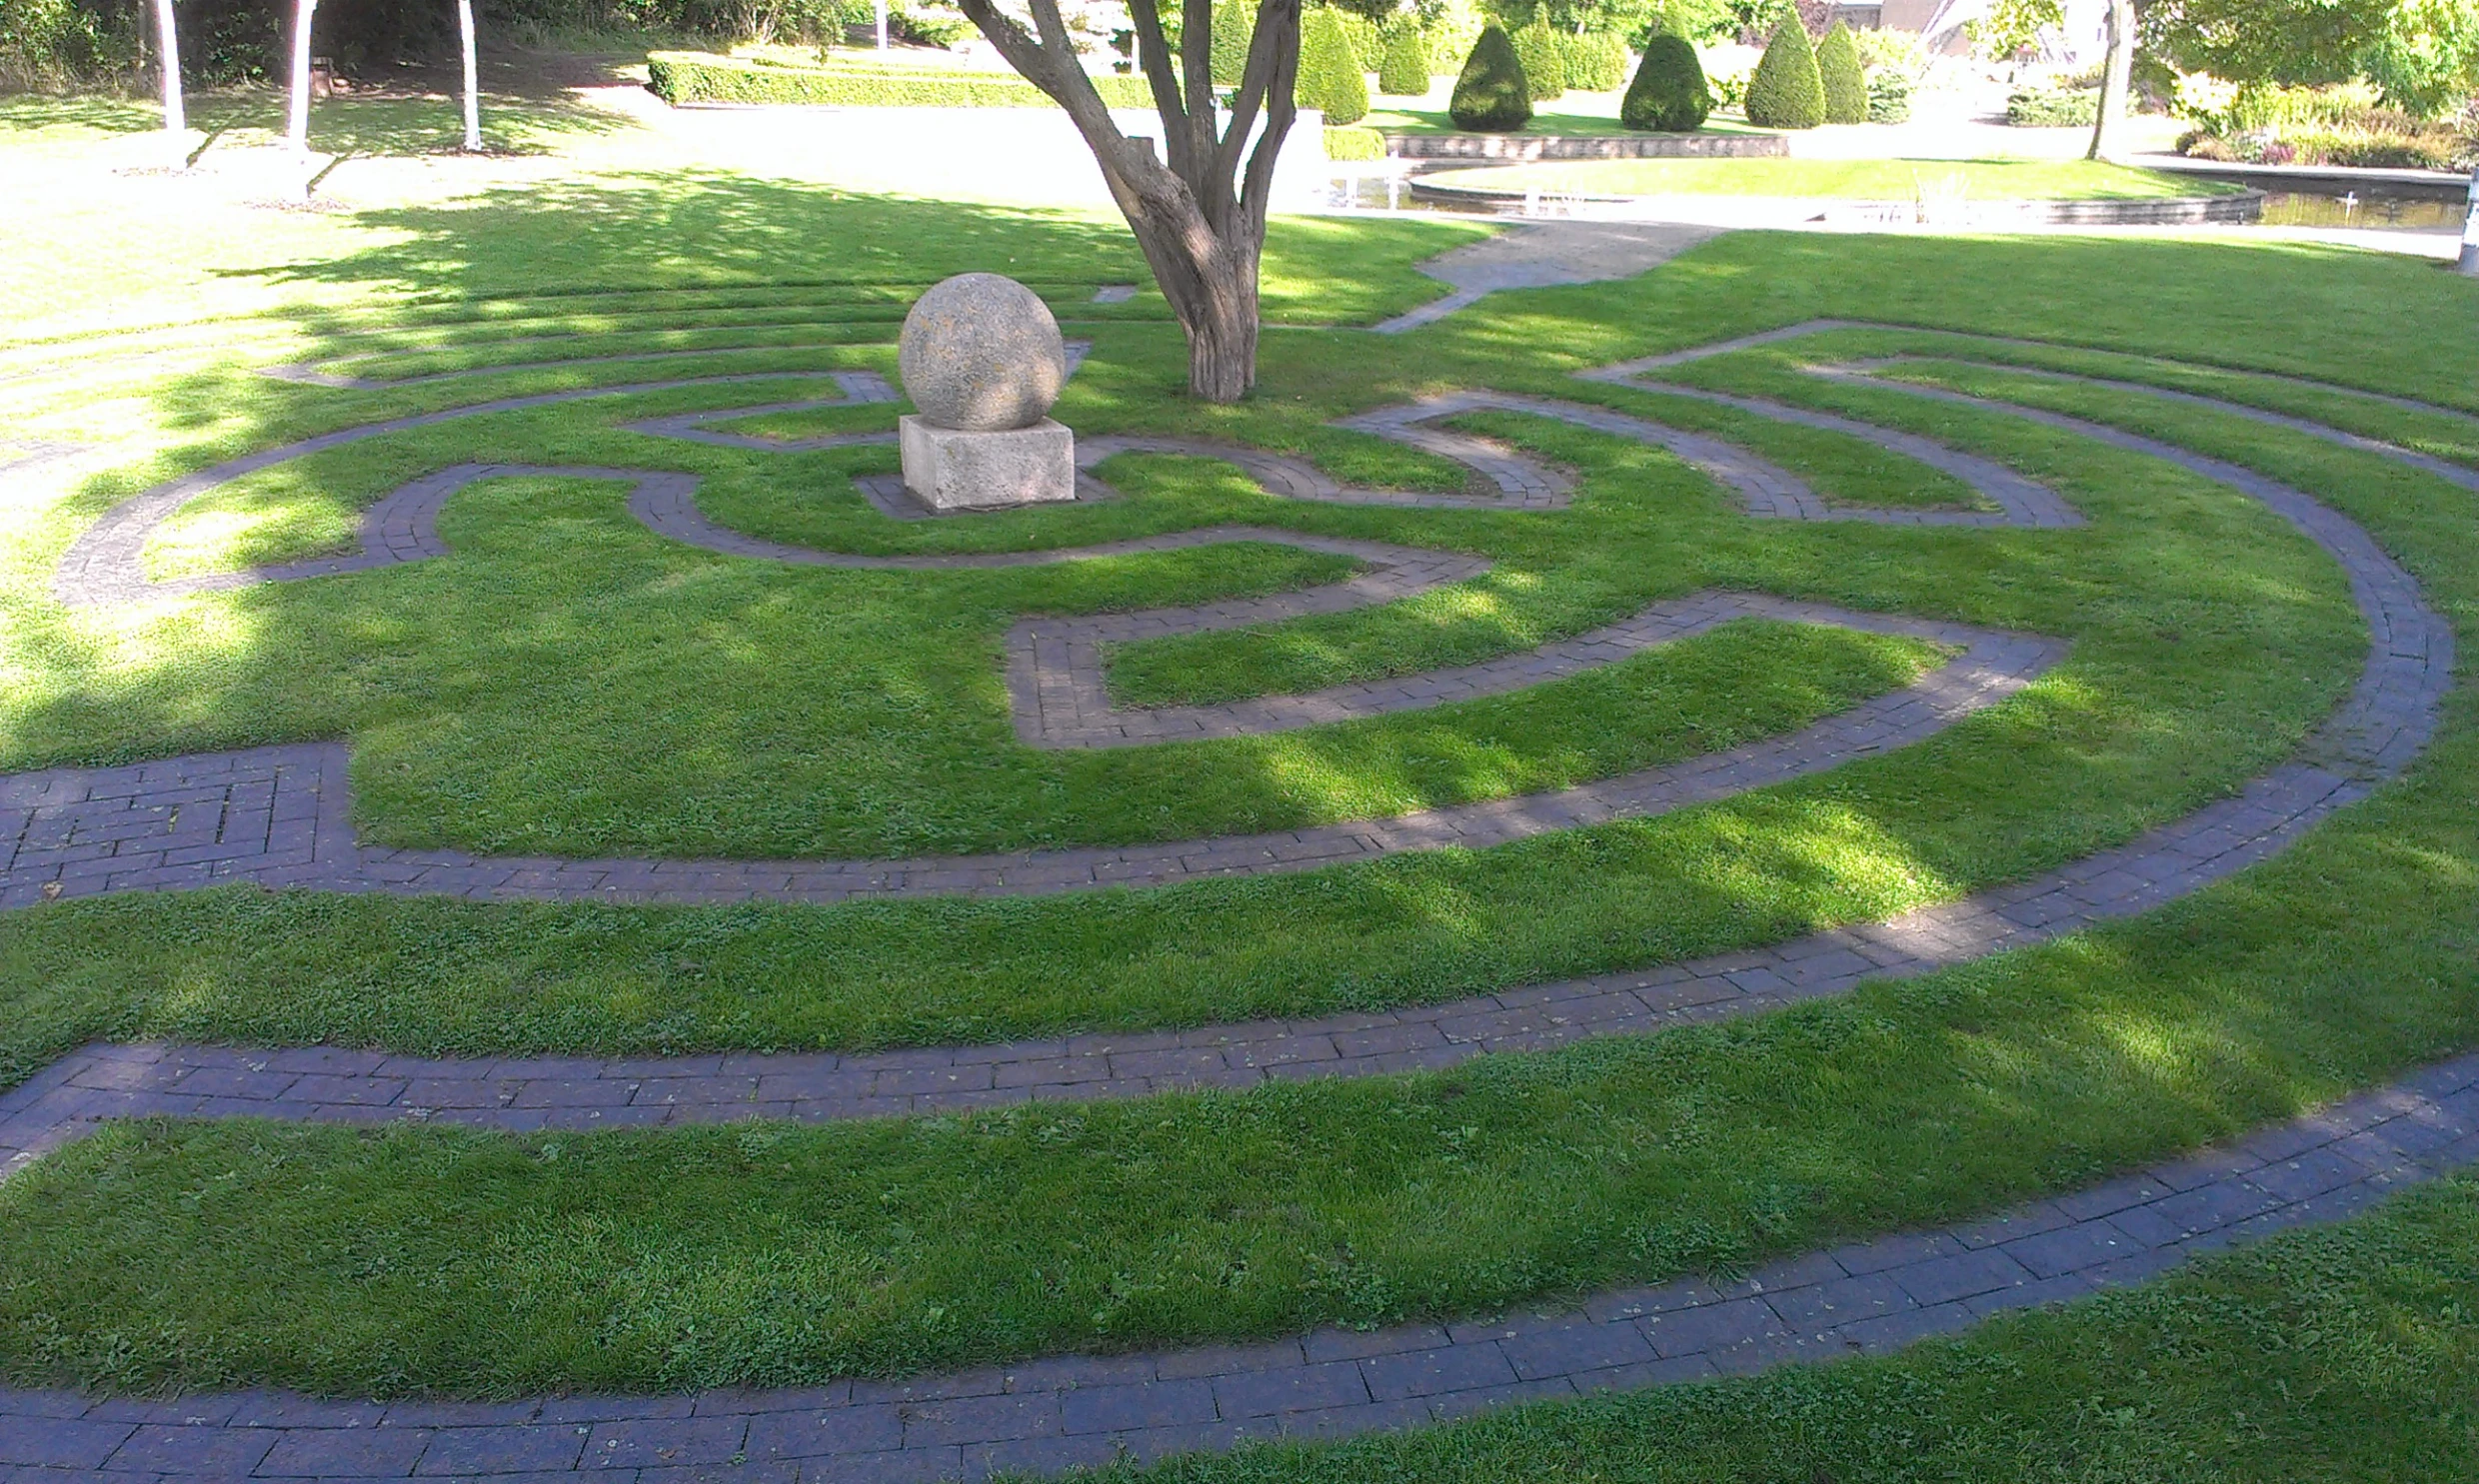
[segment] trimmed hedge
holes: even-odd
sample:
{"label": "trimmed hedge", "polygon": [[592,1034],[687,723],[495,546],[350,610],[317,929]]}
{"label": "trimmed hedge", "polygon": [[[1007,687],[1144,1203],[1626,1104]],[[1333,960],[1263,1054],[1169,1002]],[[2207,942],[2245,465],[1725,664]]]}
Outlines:
{"label": "trimmed hedge", "polygon": [[1429,85],[1429,61],[1427,44],[1416,29],[1405,28],[1397,32],[1385,51],[1378,73],[1379,93],[1391,96],[1417,97],[1426,93]]}
{"label": "trimmed hedge", "polygon": [[1498,132],[1523,127],[1533,112],[1525,75],[1513,44],[1501,27],[1493,24],[1484,28],[1459,74],[1450,98],[1449,115],[1459,128],[1484,132]]}
{"label": "trimmed hedge", "polygon": [[1332,9],[1320,8],[1309,12],[1303,21],[1294,97],[1298,107],[1322,110],[1327,125],[1352,125],[1367,114],[1369,101],[1367,85],[1345,31]]}
{"label": "trimmed hedge", "polygon": [[1212,81],[1218,86],[1234,87],[1241,83],[1252,36],[1254,9],[1242,0],[1224,0],[1211,11],[1210,72]]}
{"label": "trimmed hedge", "polygon": [[1528,99],[1534,104],[1560,98],[1566,89],[1564,65],[1566,37],[1548,24],[1544,13],[1512,35],[1513,49],[1525,81]]}
{"label": "trimmed hedge", "polygon": [[1823,92],[1825,122],[1836,124],[1856,124],[1868,121],[1868,92],[1856,44],[1849,27],[1837,19],[1816,49],[1816,61]]}
{"label": "trimmed hedge", "polygon": [[1810,129],[1824,122],[1824,92],[1815,54],[1803,25],[1794,13],[1778,25],[1748,84],[1743,106],[1748,122],[1763,128]]}
{"label": "trimmed hedge", "polygon": [[1620,123],[1627,129],[1668,132],[1692,132],[1701,128],[1714,103],[1694,47],[1682,38],[1666,32],[1654,35],[1647,44],[1642,59],[1620,107]]}
{"label": "trimmed hedge", "polygon": [[[799,68],[702,53],[658,52],[649,55],[650,89],[670,104],[719,102],[867,107],[1053,107],[1053,101],[1030,82],[1006,74],[986,73]],[[1150,88],[1144,78],[1135,75],[1094,77],[1093,81],[1104,102],[1111,107],[1140,108],[1153,106]]]}
{"label": "trimmed hedge", "polygon": [[1326,158],[1330,161],[1347,162],[1383,160],[1387,154],[1385,136],[1376,129],[1363,126],[1327,127],[1323,131],[1323,141]]}
{"label": "trimmed hedge", "polygon": [[2097,122],[2099,90],[2062,91],[2042,89],[2017,91],[2008,97],[2006,118],[2009,125],[2025,127],[2089,127]]}
{"label": "trimmed hedge", "polygon": [[1565,37],[1564,75],[1567,87],[1578,91],[1609,92],[1627,84],[1629,56],[1625,44],[1615,35],[1603,31]]}

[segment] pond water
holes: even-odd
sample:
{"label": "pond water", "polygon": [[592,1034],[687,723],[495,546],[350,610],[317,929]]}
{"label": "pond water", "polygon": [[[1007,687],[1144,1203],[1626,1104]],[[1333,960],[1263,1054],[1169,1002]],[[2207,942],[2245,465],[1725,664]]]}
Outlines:
{"label": "pond water", "polygon": [[[2347,228],[2459,234],[2467,209],[2463,200],[2349,192],[2286,191],[2267,194],[2261,226]],[[1336,176],[1329,184],[1322,205],[1326,210],[1546,218],[1612,214],[1609,206],[1550,195],[1523,202],[1418,199],[1412,195],[1403,174]]]}

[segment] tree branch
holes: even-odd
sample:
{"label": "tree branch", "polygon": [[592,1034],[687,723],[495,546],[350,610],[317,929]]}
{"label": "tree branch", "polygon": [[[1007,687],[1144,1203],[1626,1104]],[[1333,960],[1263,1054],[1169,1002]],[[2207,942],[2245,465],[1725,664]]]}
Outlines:
{"label": "tree branch", "polygon": [[[1267,128],[1248,166],[1248,181],[1257,182],[1256,157],[1264,156],[1267,141],[1277,149],[1295,114],[1294,89],[1298,43],[1299,0],[1260,0],[1248,58],[1234,104],[1232,117],[1215,160],[1214,182],[1218,192],[1233,191],[1241,155],[1260,106],[1267,110]],[[1263,184],[1235,192],[1242,206],[1263,190]],[[1265,181],[1269,183],[1271,162],[1267,161]],[[1261,223],[1261,209],[1254,214]]]}
{"label": "tree branch", "polygon": [[1158,113],[1164,121],[1167,160],[1172,171],[1185,177],[1194,169],[1194,137],[1188,127],[1190,117],[1182,101],[1167,39],[1161,26],[1157,0],[1129,0],[1129,10],[1137,33],[1139,64],[1146,74]]}

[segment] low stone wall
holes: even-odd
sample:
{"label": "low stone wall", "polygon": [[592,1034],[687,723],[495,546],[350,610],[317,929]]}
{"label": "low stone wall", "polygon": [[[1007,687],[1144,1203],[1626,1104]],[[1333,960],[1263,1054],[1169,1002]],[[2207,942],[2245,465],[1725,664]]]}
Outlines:
{"label": "low stone wall", "polygon": [[1386,134],[1389,153],[1406,160],[1487,160],[1512,162],[1652,158],[1740,158],[1785,157],[1790,153],[1784,136],[1769,134],[1708,134],[1686,135],[1632,134],[1567,137],[1534,135],[1454,134]]}

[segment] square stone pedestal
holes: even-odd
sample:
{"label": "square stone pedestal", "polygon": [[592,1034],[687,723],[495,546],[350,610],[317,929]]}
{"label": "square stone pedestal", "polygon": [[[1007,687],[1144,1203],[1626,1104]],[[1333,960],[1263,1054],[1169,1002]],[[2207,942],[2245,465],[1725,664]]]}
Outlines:
{"label": "square stone pedestal", "polygon": [[1077,499],[1077,483],[1072,430],[1049,418],[1029,428],[1005,432],[966,432],[934,427],[915,414],[900,417],[900,441],[904,484],[913,497],[934,511],[981,510]]}

